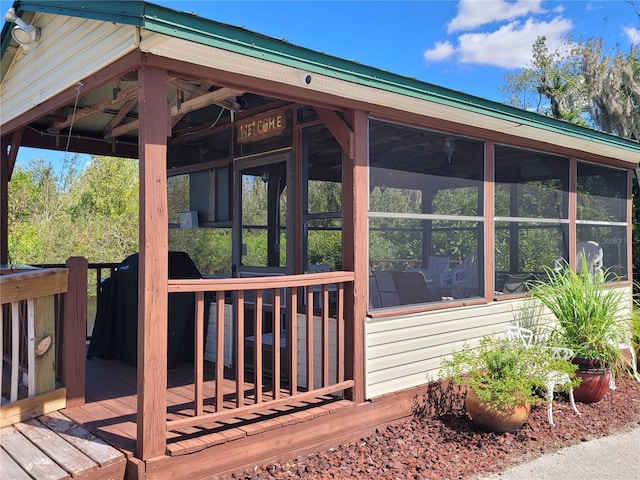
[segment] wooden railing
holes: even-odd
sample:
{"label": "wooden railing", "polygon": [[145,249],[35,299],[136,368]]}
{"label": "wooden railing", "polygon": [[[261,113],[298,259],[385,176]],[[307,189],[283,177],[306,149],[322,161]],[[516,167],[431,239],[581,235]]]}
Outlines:
{"label": "wooden railing", "polygon": [[[37,415],[65,407],[66,399],[66,389],[56,387],[56,346],[55,297],[68,290],[68,270],[62,267],[52,269],[30,270],[0,275],[0,339],[2,367],[0,371],[0,383],[3,395],[9,402],[1,408],[0,425],[4,426]],[[9,373],[9,380],[5,381],[3,372]]]}
{"label": "wooden railing", "polygon": [[[193,426],[200,426],[325,395],[342,394],[355,385],[353,379],[345,379],[344,365],[345,351],[345,286],[354,283],[353,272],[331,272],[313,274],[244,278],[189,280],[168,280],[168,293],[195,292],[196,309],[195,322],[195,356],[193,416],[167,420],[167,430],[176,430]],[[215,298],[211,303],[212,313],[209,318],[214,320],[215,399],[207,402],[204,395],[205,292],[214,292]],[[232,407],[224,405],[225,344],[229,348],[229,341],[234,346],[235,379],[235,401]],[[265,370],[263,353],[267,344],[270,348],[270,385],[267,389],[263,383]],[[268,344],[264,342],[263,322],[266,309],[271,312],[273,325]],[[253,335],[245,336],[245,306],[253,311]],[[281,315],[285,316],[285,338],[281,339],[279,328]],[[225,334],[225,318],[229,319],[230,310],[234,327]],[[253,347],[252,359],[245,358],[246,345]],[[244,368],[247,363],[252,364],[252,373],[247,378]],[[286,356],[280,355],[283,339],[286,344]],[[330,356],[333,356],[334,373],[330,375]],[[252,384],[250,396],[246,394],[247,383]],[[319,355],[320,360],[314,359],[314,352]],[[330,335],[334,346],[330,350]],[[285,372],[286,384],[281,381]],[[205,401],[209,411],[205,412]],[[282,365],[282,357],[287,365]]]}

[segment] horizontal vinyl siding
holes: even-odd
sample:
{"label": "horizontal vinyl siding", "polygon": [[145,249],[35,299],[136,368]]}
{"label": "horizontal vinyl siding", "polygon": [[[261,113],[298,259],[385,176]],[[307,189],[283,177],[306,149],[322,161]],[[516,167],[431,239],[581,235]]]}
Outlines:
{"label": "horizontal vinyl siding", "polygon": [[[117,59],[136,48],[136,27],[62,16],[40,14],[35,18],[34,25],[41,27],[41,39],[33,44],[25,54],[21,48],[17,53],[12,65],[3,81],[0,96],[2,107],[1,122],[5,123],[63,91],[76,85],[81,80],[100,70]],[[83,93],[80,89],[81,100]]]}
{"label": "horizontal vinyl siding", "polygon": [[[475,344],[485,335],[502,334],[505,326],[515,320],[517,312],[528,299],[523,298],[510,301],[491,302],[485,305],[469,306],[395,317],[377,318],[367,318],[365,322],[366,398],[371,398],[420,385],[437,379],[442,358],[463,347],[464,343]],[[631,311],[631,286],[625,286],[619,288],[628,294],[623,299],[619,313],[623,318]]]}
{"label": "horizontal vinyl siding", "polygon": [[462,347],[465,342],[473,344],[483,336],[502,332],[505,326],[513,319],[512,308],[521,302],[516,300],[512,302],[493,302],[486,305],[470,306],[403,316],[372,319],[368,318],[366,322],[366,395],[370,398],[423,384],[436,379],[442,357]]}

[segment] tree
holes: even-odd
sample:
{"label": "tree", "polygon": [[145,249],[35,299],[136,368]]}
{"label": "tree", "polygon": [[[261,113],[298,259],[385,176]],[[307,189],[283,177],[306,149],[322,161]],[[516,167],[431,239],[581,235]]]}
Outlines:
{"label": "tree", "polygon": [[539,37],[533,46],[533,65],[517,73],[505,76],[505,85],[502,90],[506,97],[507,103],[578,124],[591,126],[603,131],[631,139],[640,140],[640,48],[632,45],[628,53],[624,53],[619,49],[612,54],[604,53],[602,39],[592,38],[575,43],[567,42],[567,48],[563,51],[548,52],[545,37]]}

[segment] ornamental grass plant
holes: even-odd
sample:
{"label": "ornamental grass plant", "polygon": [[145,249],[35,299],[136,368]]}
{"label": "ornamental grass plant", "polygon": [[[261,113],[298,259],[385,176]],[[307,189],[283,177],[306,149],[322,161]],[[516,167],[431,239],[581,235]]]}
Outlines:
{"label": "ornamental grass plant", "polygon": [[550,338],[554,345],[567,347],[573,350],[576,357],[580,357],[597,360],[602,364],[614,369],[621,363],[621,351],[612,339],[619,338],[625,326],[624,316],[620,309],[626,304],[623,303],[625,292],[606,286],[604,280],[609,272],[599,276],[590,274],[583,256],[580,273],[576,273],[567,266],[558,270],[546,268],[547,279],[533,282],[530,286],[531,295],[549,310],[557,321]]}

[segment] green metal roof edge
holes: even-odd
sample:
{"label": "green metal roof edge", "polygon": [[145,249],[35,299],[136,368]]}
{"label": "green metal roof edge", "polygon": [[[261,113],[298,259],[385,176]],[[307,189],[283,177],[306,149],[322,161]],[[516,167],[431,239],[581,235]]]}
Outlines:
{"label": "green metal roof edge", "polygon": [[[153,32],[222,49],[228,51],[353,83],[465,110],[549,131],[558,132],[577,138],[640,153],[640,143],[507,105],[386,71],[312,50],[241,28],[142,1],[15,1],[16,10],[38,11],[140,26]],[[11,33],[2,29],[2,52],[5,52],[5,36]]]}
{"label": "green metal roof edge", "polygon": [[66,1],[57,1],[19,0],[14,3],[17,12],[19,7],[21,10],[61,15],[126,24],[142,27],[145,5],[145,1],[114,1],[110,0],[104,1],[84,1],[80,0]]}

